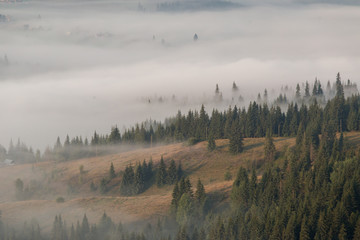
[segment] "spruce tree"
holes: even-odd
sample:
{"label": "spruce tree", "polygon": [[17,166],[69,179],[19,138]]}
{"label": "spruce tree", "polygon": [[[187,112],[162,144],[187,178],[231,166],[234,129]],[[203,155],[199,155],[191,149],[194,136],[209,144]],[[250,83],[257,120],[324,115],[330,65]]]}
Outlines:
{"label": "spruce tree", "polygon": [[301,85],[297,84],[296,89],[296,96],[295,94],[296,100],[299,100],[301,97],[300,86]]}
{"label": "spruce tree", "polygon": [[135,182],[135,176],[133,167],[130,165],[131,166],[127,166],[124,172],[120,187],[120,192],[125,195],[131,195],[135,193],[136,192],[134,184]]}
{"label": "spruce tree", "polygon": [[214,138],[212,134],[210,134],[208,139],[208,143],[207,148],[210,152],[211,151],[215,150],[216,146],[216,144]]}
{"label": "spruce tree", "polygon": [[355,227],[353,239],[360,239],[360,217],[357,222]]}
{"label": "spruce tree", "polygon": [[174,160],[172,159],[170,163],[170,166],[169,166],[167,175],[168,179],[167,183],[171,185],[174,184],[177,180],[177,170],[176,165]]}
{"label": "spruce tree", "polygon": [[181,181],[179,180],[183,177],[184,173],[182,169],[181,161],[180,160],[177,170],[177,181]]}
{"label": "spruce tree", "polygon": [[192,185],[191,184],[190,179],[188,176],[185,180],[185,192],[189,194],[191,198],[192,197],[193,197]]}
{"label": "spruce tree", "polygon": [[143,171],[141,164],[138,164],[135,171],[134,181],[135,193],[138,194],[144,191],[145,189],[145,182],[144,178]]}
{"label": "spruce tree", "polygon": [[171,207],[173,212],[175,213],[178,205],[178,201],[179,201],[181,197],[180,192],[179,185],[180,184],[176,183],[173,190],[172,195]]}
{"label": "spruce tree", "polygon": [[109,178],[112,179],[116,177],[116,175],[113,163],[111,161],[111,165],[109,171]]}
{"label": "spruce tree", "polygon": [[232,91],[236,92],[237,90],[238,92],[238,88],[234,80],[232,87]]}
{"label": "spruce tree", "polygon": [[161,158],[159,166],[157,173],[156,180],[157,186],[160,187],[166,184],[167,180],[167,177],[166,166],[163,159],[163,156],[161,156]]}
{"label": "spruce tree", "polygon": [[243,140],[240,127],[239,124],[234,122],[232,128],[232,132],[230,137],[230,141],[229,150],[232,154],[237,154],[243,151]]}
{"label": "spruce tree", "polygon": [[89,234],[90,234],[90,228],[87,217],[86,218],[86,214],[85,213],[83,219],[82,223],[81,228],[82,235],[84,239],[87,239]]}
{"label": "spruce tree", "polygon": [[270,162],[274,161],[275,159],[276,149],[274,144],[273,141],[272,137],[269,131],[268,131],[266,135],[264,147],[265,159],[265,161]]}
{"label": "spruce tree", "polygon": [[121,137],[120,132],[117,126],[116,126],[111,129],[111,132],[108,139],[111,144],[116,144],[120,143]]}
{"label": "spruce tree", "polygon": [[197,186],[195,194],[195,198],[197,202],[201,204],[204,203],[206,196],[204,185],[202,183],[200,179],[198,179]]}
{"label": "spruce tree", "polygon": [[310,97],[310,93],[309,84],[306,80],[305,89],[305,97]]}
{"label": "spruce tree", "polygon": [[106,193],[108,189],[107,188],[107,180],[104,178],[102,178],[100,183],[100,187],[98,188],[100,188],[100,192],[101,194],[105,194]]}

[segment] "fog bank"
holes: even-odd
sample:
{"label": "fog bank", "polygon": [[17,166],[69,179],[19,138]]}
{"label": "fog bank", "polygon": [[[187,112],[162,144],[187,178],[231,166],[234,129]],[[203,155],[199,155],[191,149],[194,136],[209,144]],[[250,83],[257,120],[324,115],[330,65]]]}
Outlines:
{"label": "fog bank", "polygon": [[[12,4],[0,3],[0,14],[7,17],[0,24],[0,107],[2,111],[0,125],[0,144],[7,147],[11,138],[21,140],[37,148],[44,149],[48,144],[52,145],[59,135],[63,141],[66,135],[89,137],[94,132],[108,133],[112,125],[118,125],[120,129],[149,118],[159,120],[176,114],[179,109],[185,112],[190,108],[198,108],[203,102],[209,112],[213,107],[226,108],[231,104],[247,105],[249,100],[255,100],[258,92],[263,92],[264,88],[277,90],[283,85],[295,86],[297,82],[312,81],[317,77],[324,87],[328,80],[334,81],[337,72],[341,72],[343,80],[350,79],[358,84],[360,58],[358,22],[360,22],[360,8],[356,6],[291,4],[279,6],[269,4],[243,7],[230,10],[170,12],[148,11],[136,11],[137,5],[126,2],[109,2],[102,4],[98,2],[86,3],[31,2]],[[245,102],[232,101],[231,87],[234,80],[239,88],[239,94],[245,98]],[[217,83],[225,100],[219,104],[212,101]],[[192,40],[195,33],[200,37],[197,41]]]}

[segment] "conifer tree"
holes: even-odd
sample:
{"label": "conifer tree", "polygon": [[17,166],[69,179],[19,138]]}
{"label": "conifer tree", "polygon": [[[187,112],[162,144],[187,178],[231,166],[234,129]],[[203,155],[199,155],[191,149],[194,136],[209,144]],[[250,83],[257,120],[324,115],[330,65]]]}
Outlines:
{"label": "conifer tree", "polygon": [[55,150],[58,150],[62,148],[62,144],[61,143],[60,138],[58,135],[56,143],[54,147]]}
{"label": "conifer tree", "polygon": [[306,80],[305,89],[305,97],[310,97],[310,93],[309,84]]}
{"label": "conifer tree", "polygon": [[181,197],[180,192],[179,185],[180,184],[176,183],[173,190],[172,195],[171,207],[173,212],[175,213],[178,205],[178,201],[179,201]]}
{"label": "conifer tree", "polygon": [[112,179],[116,177],[116,175],[113,163],[111,161],[111,165],[109,171],[109,178]]}
{"label": "conifer tree", "polygon": [[105,193],[106,193],[108,189],[107,188],[107,180],[104,178],[102,178],[100,184],[100,193],[104,194]]}
{"label": "conifer tree", "polygon": [[87,239],[89,234],[90,234],[90,228],[87,217],[86,218],[86,214],[84,214],[84,215],[81,227],[81,233],[84,239]]}
{"label": "conifer tree", "polygon": [[176,165],[174,160],[172,159],[170,163],[170,166],[169,166],[167,175],[168,179],[167,183],[171,185],[174,184],[177,180],[177,170]]}
{"label": "conifer tree", "polygon": [[295,94],[296,100],[299,100],[301,97],[300,86],[301,85],[297,84],[296,89],[296,96]]}
{"label": "conifer tree", "polygon": [[206,196],[204,185],[202,183],[200,179],[198,179],[197,186],[195,194],[195,198],[197,202],[201,204],[204,203]]}
{"label": "conifer tree", "polygon": [[125,195],[132,195],[136,192],[135,189],[134,185],[135,181],[135,175],[133,167],[131,165],[126,167],[124,172],[120,187],[120,192]]}
{"label": "conifer tree", "polygon": [[215,150],[216,146],[216,144],[214,138],[212,134],[210,134],[208,139],[208,143],[207,148],[210,152],[211,151]]}
{"label": "conifer tree", "polygon": [[264,147],[265,159],[265,161],[270,162],[274,161],[275,160],[275,156],[276,152],[275,145],[274,145],[272,137],[269,131],[268,131],[266,135]]}
{"label": "conifer tree", "polygon": [[357,222],[355,227],[353,239],[360,239],[360,217]]}
{"label": "conifer tree", "polygon": [[135,193],[138,194],[144,191],[145,189],[145,181],[143,173],[143,170],[141,164],[138,164],[135,171],[134,181]]}
{"label": "conifer tree", "polygon": [[237,154],[243,151],[243,140],[240,127],[239,124],[238,124],[234,122],[233,124],[232,131],[230,138],[230,140],[229,151],[233,154]]}
{"label": "conifer tree", "polygon": [[157,186],[160,187],[166,184],[167,180],[167,177],[166,166],[163,159],[163,156],[161,156],[161,158],[159,166],[157,173],[156,180]]}
{"label": "conifer tree", "polygon": [[181,197],[179,201],[176,216],[176,221],[181,225],[183,225],[189,222],[194,212],[194,205],[193,200],[189,193],[184,193]]}
{"label": "conifer tree", "polygon": [[238,88],[234,80],[232,87],[232,91],[236,92],[237,90],[238,92]]}
{"label": "conifer tree", "polygon": [[153,163],[152,158],[151,156],[148,165],[147,163],[146,177],[147,181],[151,180],[153,176]]}
{"label": "conifer tree", "polygon": [[218,94],[219,94],[219,87],[217,83],[216,86],[215,93]]}
{"label": "conifer tree", "polygon": [[121,141],[121,137],[120,132],[117,126],[113,127],[112,126],[111,132],[108,139],[111,144],[117,144]]}
{"label": "conifer tree", "polygon": [[185,193],[188,193],[190,197],[194,197],[193,196],[192,186],[189,178],[188,176],[185,180]]}
{"label": "conifer tree", "polygon": [[180,160],[177,170],[177,181],[181,181],[180,180],[183,176],[184,173],[182,169],[181,161]]}
{"label": "conifer tree", "polygon": [[268,100],[268,92],[266,88],[264,91],[264,93],[263,98],[265,102]]}

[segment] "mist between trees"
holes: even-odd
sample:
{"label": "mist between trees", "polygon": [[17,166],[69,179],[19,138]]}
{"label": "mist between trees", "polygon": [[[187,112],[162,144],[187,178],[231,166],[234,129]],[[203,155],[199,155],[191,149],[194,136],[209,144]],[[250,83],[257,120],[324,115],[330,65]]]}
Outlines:
{"label": "mist between trees", "polygon": [[[266,88],[262,97],[259,92],[258,101],[250,102],[247,108],[230,107],[224,111],[213,109],[210,115],[205,110],[205,105],[201,107],[200,111],[189,110],[185,115],[180,112],[174,117],[167,118],[164,122],[148,121],[137,124],[121,133],[117,126],[112,127],[110,133],[102,135],[95,131],[91,139],[84,139],[80,136],[71,138],[67,135],[63,144],[58,136],[54,148],[48,147],[41,156],[39,151],[34,152],[19,140],[15,147],[11,141],[8,152],[3,146],[0,150],[3,159],[8,158],[21,162],[33,162],[45,160],[62,161],[96,156],[133,149],[137,147],[151,147],[156,145],[187,141],[191,144],[211,138],[216,139],[228,138],[234,140],[238,137],[244,138],[265,137],[267,130],[274,136],[296,136],[300,127],[306,131],[308,135],[314,136],[312,141],[318,144],[317,135],[321,133],[321,121],[331,121],[337,131],[348,131],[359,130],[359,96],[357,92],[357,86],[349,80],[345,82],[341,81],[340,73],[337,73],[335,84],[328,83],[325,90],[321,87],[321,82],[316,79],[310,92],[311,86],[308,82],[304,83],[302,89],[298,83],[292,99],[286,96],[291,93],[288,87],[282,88],[282,93],[276,98],[272,104],[268,103],[268,94]],[[215,96],[220,97],[221,93],[216,85]],[[232,89],[236,92],[238,88],[234,82]],[[241,150],[232,149],[233,152],[240,152]]]}

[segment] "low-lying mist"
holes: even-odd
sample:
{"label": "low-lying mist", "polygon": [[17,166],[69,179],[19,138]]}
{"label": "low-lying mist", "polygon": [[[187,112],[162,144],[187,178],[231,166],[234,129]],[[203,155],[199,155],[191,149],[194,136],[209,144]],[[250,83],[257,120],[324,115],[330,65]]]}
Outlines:
{"label": "low-lying mist", "polygon": [[[89,137],[95,132],[106,133],[115,125],[122,129],[147,119],[162,120],[166,117],[175,115],[179,109],[184,112],[204,104],[208,112],[215,106],[223,109],[235,104],[245,106],[267,87],[270,98],[276,98],[281,86],[288,85],[294,90],[297,82],[313,81],[317,77],[325,87],[327,80],[334,81],[337,72],[341,72],[343,81],[349,78],[354,82],[358,83],[360,57],[357,45],[360,39],[357,23],[360,19],[360,8],[353,6],[331,5],[287,5],[281,6],[259,5],[236,8],[231,10],[170,12],[157,11],[153,2],[143,2],[145,9],[138,10],[138,3],[116,2],[109,1],[104,4],[97,2],[86,3],[48,2],[1,3],[0,13],[3,17],[0,23],[0,105],[1,112],[0,145],[8,146],[10,139],[20,139],[35,148],[45,149],[46,145],[52,145],[59,135],[63,140],[66,135]],[[225,101],[219,102],[213,101],[217,83]],[[234,81],[240,89],[235,97],[231,89]],[[240,94],[245,101],[238,101]],[[194,41],[195,32],[199,40]]]}

